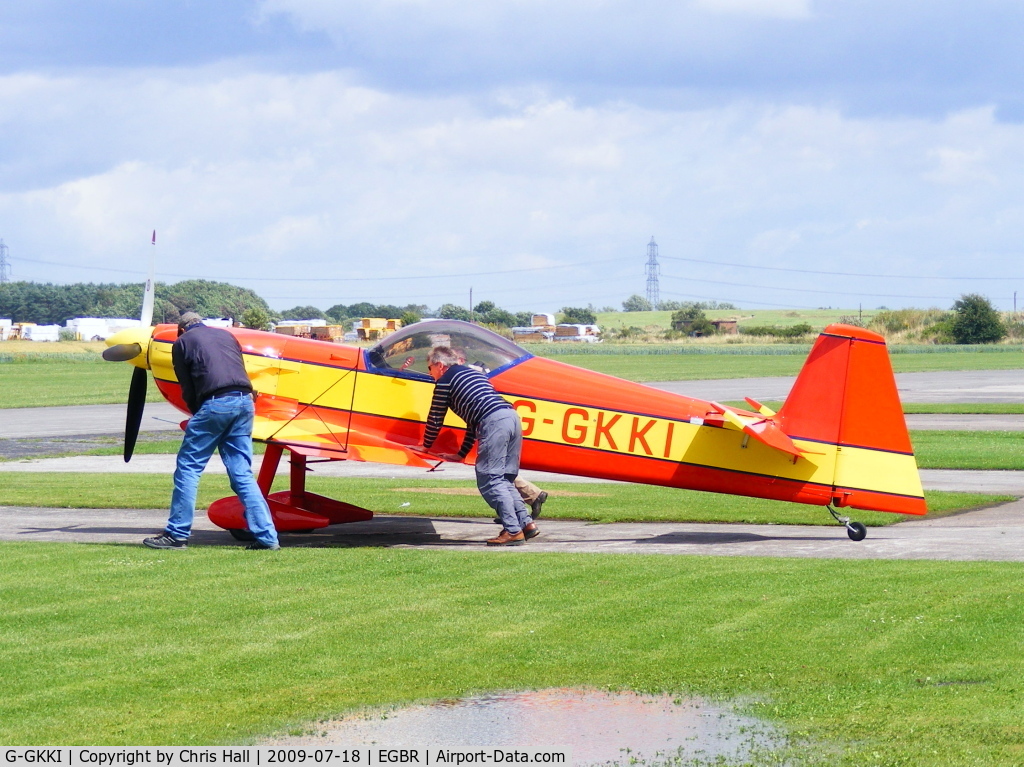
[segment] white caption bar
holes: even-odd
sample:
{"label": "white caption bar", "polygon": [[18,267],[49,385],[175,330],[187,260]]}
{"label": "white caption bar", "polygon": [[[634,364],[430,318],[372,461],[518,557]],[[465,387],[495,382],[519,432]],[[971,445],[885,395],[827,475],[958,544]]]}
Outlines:
{"label": "white caption bar", "polygon": [[460,767],[464,765],[572,765],[571,750],[563,747],[541,749],[483,748],[462,749],[440,748],[387,748],[376,745],[370,748],[323,747],[319,748],[223,747],[157,747],[153,746],[91,747],[0,747],[0,764],[21,767],[28,765],[59,765],[63,767],[134,767],[141,765],[180,767],[187,765],[213,765],[255,767],[272,767],[276,765],[332,765],[358,767],[401,765],[408,767]]}

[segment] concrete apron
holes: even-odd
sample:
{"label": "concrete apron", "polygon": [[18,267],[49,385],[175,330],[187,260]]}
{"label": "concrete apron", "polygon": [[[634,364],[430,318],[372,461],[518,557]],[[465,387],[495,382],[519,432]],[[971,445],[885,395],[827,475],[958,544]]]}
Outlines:
{"label": "concrete apron", "polygon": [[[434,550],[475,550],[520,555],[529,552],[664,554],[865,559],[922,559],[968,561],[1024,561],[1024,500],[995,507],[933,520],[926,518],[880,528],[869,528],[867,540],[853,543],[840,525],[822,526],[668,523],[629,523],[607,524],[540,519],[541,535],[524,546],[505,548],[486,547],[483,542],[499,530],[489,519],[403,517],[380,515],[370,521],[329,527],[309,534],[281,534],[283,547],[389,547]],[[104,509],[64,509],[0,507],[0,540],[140,544],[142,537],[161,531],[166,520],[166,510]],[[241,545],[198,513],[190,545]],[[160,553],[166,556],[188,556],[177,551]]]}
{"label": "concrete apron", "polygon": [[[150,473],[171,475],[174,471],[176,457],[172,454],[135,455],[127,465],[120,456],[69,456],[57,458],[12,460],[0,462],[0,472]],[[310,463],[311,475],[330,477],[457,480],[471,481],[475,479],[473,467],[461,464],[445,463],[436,470],[352,461]],[[1008,494],[1024,496],[1024,471],[919,470],[925,490],[943,490]],[[539,484],[554,482],[589,483],[609,481],[579,476],[535,471],[524,471],[523,476]],[[215,453],[205,471],[222,475],[225,470],[219,456]],[[257,473],[262,462],[262,455],[254,457],[253,469]],[[287,474],[287,461],[278,468],[279,475]]]}

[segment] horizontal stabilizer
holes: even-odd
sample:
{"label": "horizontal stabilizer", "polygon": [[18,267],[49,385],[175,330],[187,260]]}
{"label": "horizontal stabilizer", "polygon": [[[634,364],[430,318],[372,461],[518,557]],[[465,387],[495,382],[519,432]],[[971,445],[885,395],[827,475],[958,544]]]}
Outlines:
{"label": "horizontal stabilizer", "polygon": [[774,416],[776,412],[756,400],[749,397],[744,397],[745,401],[757,412],[766,417]]}
{"label": "horizontal stabilizer", "polygon": [[756,417],[738,414],[716,402],[710,404],[722,415],[722,427],[741,431],[767,446],[791,456],[795,459],[808,452],[797,446],[781,429],[771,418]]}

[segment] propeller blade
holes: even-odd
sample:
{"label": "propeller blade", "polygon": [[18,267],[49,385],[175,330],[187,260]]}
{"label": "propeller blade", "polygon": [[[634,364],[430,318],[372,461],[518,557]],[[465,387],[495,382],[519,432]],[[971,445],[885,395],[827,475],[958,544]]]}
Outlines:
{"label": "propeller blade", "polygon": [[[146,327],[152,325],[152,320],[154,312],[155,294],[155,254],[151,254],[150,264],[148,278],[145,284],[141,314],[141,326]],[[154,229],[152,239],[152,245],[156,246],[156,232]]]}
{"label": "propeller blade", "polygon": [[139,431],[146,399],[148,384],[146,370],[139,368],[134,368],[129,393],[125,432],[124,455],[124,462],[129,462],[133,454]]}
{"label": "propeller blade", "polygon": [[118,344],[103,350],[102,355],[103,359],[107,361],[121,362],[128,361],[135,358],[141,353],[142,349],[141,345],[137,343],[127,343],[125,344]]}
{"label": "propeller blade", "polygon": [[153,266],[151,265],[149,278],[147,280],[144,291],[143,304],[141,314],[141,323],[143,327],[147,327],[151,325],[154,312],[155,292],[155,285],[153,275]]}

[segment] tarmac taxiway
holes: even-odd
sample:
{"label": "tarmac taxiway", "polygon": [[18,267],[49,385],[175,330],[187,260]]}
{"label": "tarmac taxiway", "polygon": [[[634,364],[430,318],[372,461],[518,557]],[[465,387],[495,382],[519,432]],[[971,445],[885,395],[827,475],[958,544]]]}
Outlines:
{"label": "tarmac taxiway", "polygon": [[[542,536],[509,552],[547,551],[752,556],[1024,561],[1024,499],[998,506],[937,519],[925,518],[869,530],[866,541],[850,542],[841,526],[824,526],[661,523],[594,523],[541,519]],[[113,509],[58,509],[0,506],[0,540],[138,544],[142,537],[162,529],[167,510]],[[371,521],[332,527],[305,535],[283,535],[284,546],[325,547],[380,546],[439,549],[479,549],[496,528],[488,519],[433,518],[379,515]],[[32,439],[57,444],[62,439],[117,434],[123,429],[124,407],[119,404],[55,408],[0,409],[0,444]],[[1021,371],[980,371],[976,372],[898,374],[897,379],[903,402],[1024,402],[1024,376]],[[136,455],[128,465],[119,456],[86,456],[0,461],[0,494],[3,472],[120,472],[169,474],[173,469],[173,455]],[[785,399],[793,378],[763,378],[716,381],[667,382],[650,385],[704,399],[735,400],[748,396],[764,401]],[[926,471],[920,472],[926,489],[959,490],[1024,496],[1024,472]],[[339,462],[312,467],[323,476],[472,479],[472,468],[449,463],[439,473],[385,465]],[[1024,415],[912,416],[907,418],[910,429],[1024,430]],[[147,432],[176,431],[183,415],[164,402],[148,403],[142,429]],[[239,545],[231,537],[197,514],[192,545]],[[595,481],[566,475],[524,472],[537,483]],[[216,456],[208,471],[224,471]]]}

